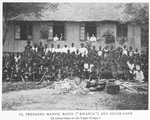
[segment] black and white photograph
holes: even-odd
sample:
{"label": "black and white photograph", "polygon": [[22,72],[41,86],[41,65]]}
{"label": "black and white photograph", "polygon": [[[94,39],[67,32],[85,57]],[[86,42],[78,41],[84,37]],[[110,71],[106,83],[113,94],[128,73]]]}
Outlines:
{"label": "black and white photograph", "polygon": [[[29,111],[70,110],[75,110],[79,111],[86,110],[94,110],[98,111],[109,110],[113,111],[118,110],[141,110],[147,111],[149,106],[148,99],[149,80],[148,71],[149,28],[149,3],[130,2],[114,3],[86,2],[44,2],[2,2],[2,59],[2,81],[2,111]],[[91,119],[95,120],[99,119]]]}

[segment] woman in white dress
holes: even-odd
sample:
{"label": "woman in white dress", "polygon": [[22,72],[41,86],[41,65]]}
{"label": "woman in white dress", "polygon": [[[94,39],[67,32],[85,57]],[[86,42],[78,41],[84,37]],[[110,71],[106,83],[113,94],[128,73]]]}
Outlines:
{"label": "woman in white dress", "polygon": [[143,71],[141,69],[140,65],[136,64],[135,76],[135,80],[139,81],[140,82],[145,82],[142,80],[146,79],[144,77]]}

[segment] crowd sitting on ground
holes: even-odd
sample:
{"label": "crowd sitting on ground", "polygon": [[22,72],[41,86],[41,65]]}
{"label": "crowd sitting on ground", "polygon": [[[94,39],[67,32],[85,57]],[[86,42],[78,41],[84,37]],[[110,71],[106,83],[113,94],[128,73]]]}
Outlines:
{"label": "crowd sitting on ground", "polygon": [[28,41],[23,52],[21,53],[6,53],[3,57],[3,82],[7,82],[24,81],[24,82],[29,81],[36,81],[40,82],[45,81],[52,81],[63,80],[67,78],[73,79],[71,78],[77,77],[83,80],[86,79],[97,79],[95,78],[104,79],[121,79],[125,81],[134,81],[145,82],[148,77],[148,61],[146,57],[141,57],[141,56],[136,48],[134,52],[133,47],[129,47],[129,51],[124,44],[123,48],[119,47],[115,49],[113,47],[109,48],[109,46],[105,46],[102,50],[101,45],[97,51],[94,45],[90,49],[86,47],[84,43],[81,43],[81,48],[77,49],[74,45],[74,42],[69,49],[66,44],[62,49],[58,43],[57,48],[52,43],[50,48],[48,48],[48,45],[43,46],[41,41],[38,46],[35,42],[34,46],[30,46],[30,41]]}

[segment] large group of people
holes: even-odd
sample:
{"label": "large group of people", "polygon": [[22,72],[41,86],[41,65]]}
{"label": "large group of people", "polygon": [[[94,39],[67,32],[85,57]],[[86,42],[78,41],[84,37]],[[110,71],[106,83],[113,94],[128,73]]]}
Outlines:
{"label": "large group of people", "polygon": [[97,51],[95,46],[89,47],[85,46],[85,44],[81,42],[81,48],[77,49],[73,42],[70,47],[64,44],[64,47],[60,47],[60,45],[55,46],[52,43],[50,49],[46,43],[43,47],[42,41],[38,44],[31,45],[30,41],[28,41],[23,52],[21,53],[8,53],[4,54],[3,59],[3,82],[9,81],[13,82],[18,81],[52,81],[63,80],[68,77],[71,79],[77,77],[83,80],[86,79],[92,79],[96,78],[103,79],[112,79],[110,78],[117,79],[129,80],[133,81],[136,80],[140,82],[144,82],[148,76],[148,61],[146,57],[141,57],[141,56],[136,48],[135,52],[131,46],[128,50],[125,44],[123,48],[119,47],[115,49],[110,46],[106,46],[102,49],[100,45]]}

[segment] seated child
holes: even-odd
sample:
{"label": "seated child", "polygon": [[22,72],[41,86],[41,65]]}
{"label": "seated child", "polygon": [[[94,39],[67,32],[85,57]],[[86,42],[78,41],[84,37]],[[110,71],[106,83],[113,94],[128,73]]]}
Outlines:
{"label": "seated child", "polygon": [[136,80],[140,82],[144,82],[144,76],[143,72],[140,67],[141,66],[137,64],[136,66],[135,75],[135,80]]}

